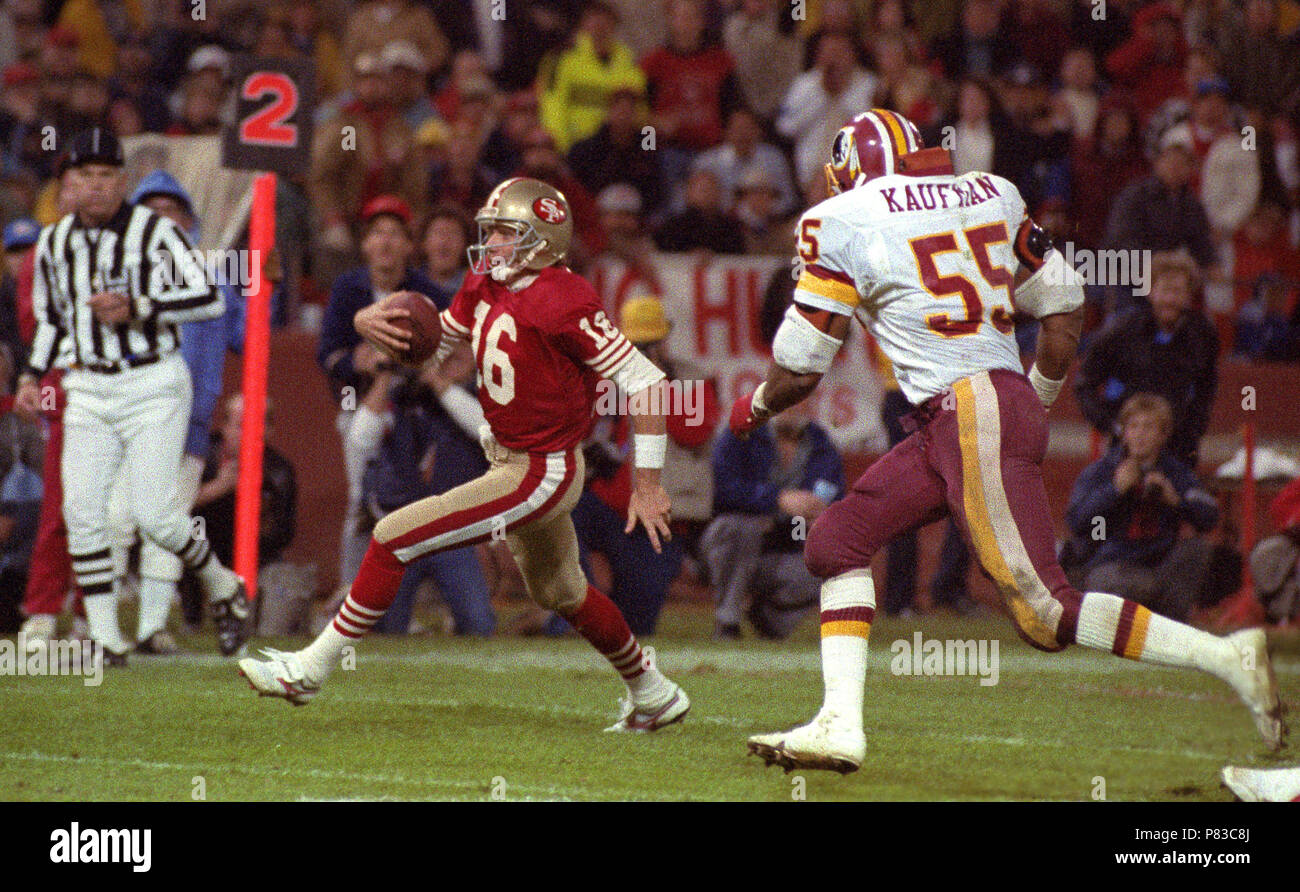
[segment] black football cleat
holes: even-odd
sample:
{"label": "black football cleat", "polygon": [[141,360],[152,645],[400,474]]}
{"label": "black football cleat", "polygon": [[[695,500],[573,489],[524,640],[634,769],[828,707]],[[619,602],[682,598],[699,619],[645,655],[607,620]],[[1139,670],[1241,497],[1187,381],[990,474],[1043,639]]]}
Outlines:
{"label": "black football cleat", "polygon": [[219,650],[223,656],[231,656],[238,652],[250,637],[249,620],[250,611],[245,581],[239,579],[237,590],[231,597],[211,604],[211,613],[216,625]]}
{"label": "black football cleat", "polygon": [[165,630],[160,630],[151,634],[143,641],[136,645],[135,652],[142,655],[161,656],[170,656],[180,653],[180,649],[172,635]]}
{"label": "black football cleat", "polygon": [[128,665],[128,652],[117,652],[97,642],[93,642],[95,650],[99,653],[103,667],[108,668],[126,668]]}

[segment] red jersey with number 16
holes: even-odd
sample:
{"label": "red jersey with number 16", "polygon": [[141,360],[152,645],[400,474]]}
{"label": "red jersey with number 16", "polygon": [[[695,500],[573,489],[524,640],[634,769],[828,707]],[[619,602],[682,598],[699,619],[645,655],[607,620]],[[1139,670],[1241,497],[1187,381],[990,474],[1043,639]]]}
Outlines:
{"label": "red jersey with number 16", "polygon": [[510,449],[529,452],[551,452],[576,448],[591,430],[599,378],[608,376],[632,356],[633,346],[605,315],[594,288],[584,279],[564,267],[554,266],[542,269],[532,283],[515,292],[487,276],[469,274],[442,318],[452,337],[470,338],[477,368],[478,394],[487,420],[498,442]]}

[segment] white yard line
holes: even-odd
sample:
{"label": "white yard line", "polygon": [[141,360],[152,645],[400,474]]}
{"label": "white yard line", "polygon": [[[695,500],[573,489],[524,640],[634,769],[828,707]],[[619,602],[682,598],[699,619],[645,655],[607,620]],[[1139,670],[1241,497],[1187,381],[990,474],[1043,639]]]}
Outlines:
{"label": "white yard line", "polygon": [[[466,790],[490,789],[492,780],[474,781],[449,780],[319,769],[269,769],[265,767],[236,764],[221,766],[199,763],[183,763],[91,756],[68,756],[31,751],[27,752],[0,752],[0,761],[12,762],[60,763],[74,765],[95,765],[104,767],[191,773],[209,778],[218,777],[224,773],[233,773],[265,778],[269,776],[362,783],[409,785],[434,789],[447,788]],[[516,790],[538,796],[591,797],[596,795],[584,789],[507,783],[506,793]],[[491,798],[485,790],[483,799]]]}

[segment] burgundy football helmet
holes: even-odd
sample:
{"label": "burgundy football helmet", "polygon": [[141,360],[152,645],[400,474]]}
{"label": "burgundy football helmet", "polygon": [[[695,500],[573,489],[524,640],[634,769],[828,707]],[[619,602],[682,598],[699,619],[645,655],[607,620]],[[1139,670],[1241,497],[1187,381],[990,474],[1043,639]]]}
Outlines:
{"label": "burgundy football helmet", "polygon": [[877,177],[898,173],[900,158],[924,148],[924,144],[915,125],[898,113],[883,109],[873,109],[856,116],[836,133],[832,147],[832,162],[824,166],[831,195],[850,190]]}

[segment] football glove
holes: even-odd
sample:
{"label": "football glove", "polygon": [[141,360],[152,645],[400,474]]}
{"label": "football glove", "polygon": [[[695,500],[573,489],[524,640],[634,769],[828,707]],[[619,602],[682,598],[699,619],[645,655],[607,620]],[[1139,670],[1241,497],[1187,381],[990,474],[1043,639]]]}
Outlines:
{"label": "football glove", "polygon": [[758,388],[753,393],[744,395],[737,399],[732,408],[729,421],[730,429],[734,435],[743,438],[763,424],[772,414],[763,403],[762,398],[764,384],[760,384]]}

